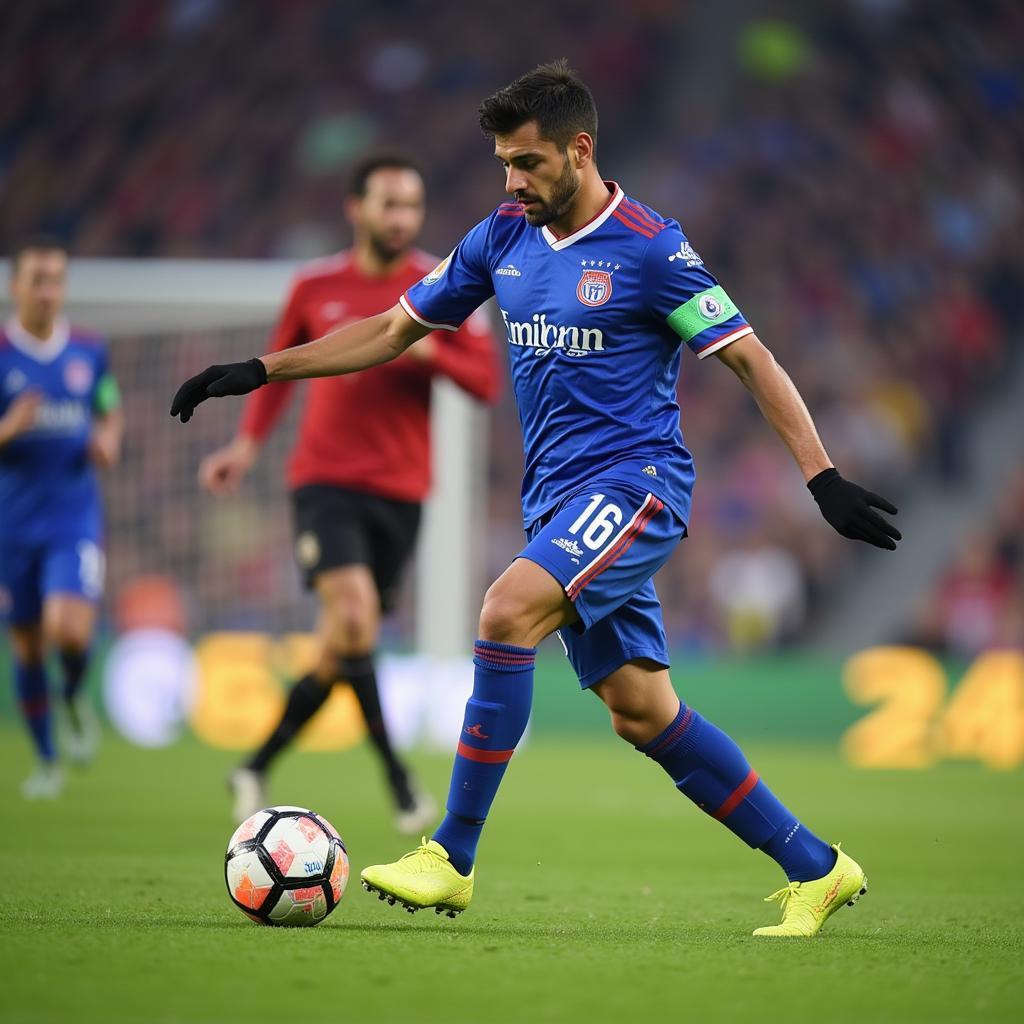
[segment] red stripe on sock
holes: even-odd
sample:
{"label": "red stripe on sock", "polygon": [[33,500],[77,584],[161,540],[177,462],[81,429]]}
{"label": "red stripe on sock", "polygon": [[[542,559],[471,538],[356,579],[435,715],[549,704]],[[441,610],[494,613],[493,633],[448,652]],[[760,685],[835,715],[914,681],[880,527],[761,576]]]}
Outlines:
{"label": "red stripe on sock", "polygon": [[508,652],[496,652],[485,649],[475,648],[474,653],[475,657],[501,664],[514,665],[532,665],[535,661],[535,655],[521,655]]}
{"label": "red stripe on sock", "polygon": [[648,756],[653,758],[665,748],[678,740],[686,731],[689,727],[693,713],[692,708],[687,707],[680,722],[678,722],[669,734],[655,747],[651,750],[646,752]]}
{"label": "red stripe on sock", "polygon": [[492,764],[508,762],[514,753],[514,749],[504,750],[484,750],[471,747],[460,741],[457,750],[457,754],[475,762]]}
{"label": "red stripe on sock", "polygon": [[712,816],[718,820],[722,820],[731,814],[756,785],[760,778],[752,768],[742,782]]}
{"label": "red stripe on sock", "polygon": [[49,698],[46,694],[39,697],[24,699],[20,702],[24,715],[30,719],[40,717],[48,713],[49,709]]}

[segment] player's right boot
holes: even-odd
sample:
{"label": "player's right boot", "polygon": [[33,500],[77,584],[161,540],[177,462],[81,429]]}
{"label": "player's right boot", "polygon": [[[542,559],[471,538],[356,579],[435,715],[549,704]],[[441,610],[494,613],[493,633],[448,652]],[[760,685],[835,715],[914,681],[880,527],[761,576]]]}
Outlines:
{"label": "player's right boot", "polygon": [[435,841],[423,838],[419,847],[394,863],[367,867],[361,873],[362,887],[392,905],[399,901],[410,912],[433,907],[438,915],[444,913],[453,918],[466,909],[472,899],[475,870],[467,876],[461,875],[450,862],[446,850]]}
{"label": "player's right boot", "polygon": [[791,882],[784,888],[766,898],[766,902],[780,902],[784,916],[780,924],[756,929],[752,934],[757,936],[809,938],[817,934],[830,916],[845,905],[852,906],[867,890],[867,879],[861,866],[841,850],[837,844],[832,847],[837,856],[833,868],[819,879],[801,882]]}
{"label": "player's right boot", "polygon": [[264,775],[249,768],[241,767],[231,773],[228,778],[228,785],[234,797],[233,813],[235,820],[239,824],[258,811],[268,806]]}
{"label": "player's right boot", "polygon": [[63,789],[63,774],[59,766],[55,762],[41,761],[34,772],[21,784],[21,795],[25,800],[48,799],[55,799],[60,796]]}

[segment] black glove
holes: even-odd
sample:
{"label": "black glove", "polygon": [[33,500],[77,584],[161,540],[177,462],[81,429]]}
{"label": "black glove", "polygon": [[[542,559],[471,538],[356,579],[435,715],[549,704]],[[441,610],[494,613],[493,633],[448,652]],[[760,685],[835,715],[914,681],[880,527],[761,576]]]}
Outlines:
{"label": "black glove", "polygon": [[180,386],[173,399],[170,413],[172,417],[179,416],[182,423],[188,422],[198,404],[210,397],[221,397],[229,395],[243,395],[255,390],[268,382],[266,367],[258,357],[245,362],[211,366]]}
{"label": "black glove", "polygon": [[872,509],[877,508],[890,514],[897,514],[897,509],[889,501],[841,477],[836,469],[830,467],[813,477],[807,485],[827,522],[844,537],[863,541],[884,549],[895,550],[897,541],[901,539],[901,533],[885,519]]}

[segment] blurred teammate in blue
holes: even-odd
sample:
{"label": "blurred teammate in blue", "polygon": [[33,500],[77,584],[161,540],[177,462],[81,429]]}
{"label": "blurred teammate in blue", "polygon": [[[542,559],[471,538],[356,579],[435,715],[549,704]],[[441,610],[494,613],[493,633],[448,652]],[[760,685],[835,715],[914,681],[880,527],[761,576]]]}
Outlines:
{"label": "blurred teammate in blue", "polygon": [[14,312],[0,333],[0,611],[8,625],[17,695],[38,759],[37,769],[21,786],[25,798],[52,798],[60,794],[63,778],[57,763],[46,664],[47,653],[54,652],[60,662],[69,758],[88,761],[95,751],[96,726],[81,691],[104,580],[101,496],[95,469],[113,466],[119,458],[123,429],[117,386],[109,371],[104,343],[71,327],[63,316],[68,255],[58,243],[40,238],[23,246],[13,255],[10,286]]}
{"label": "blurred teammate in blue", "polygon": [[892,550],[901,535],[874,507],[895,514],[892,504],[838,475],[795,388],[676,223],[626,195],[616,183],[603,180],[594,161],[598,116],[589,90],[562,60],[534,70],[482,102],[479,120],[505,173],[506,202],[470,231],[449,256],[387,312],[328,334],[316,342],[242,363],[209,368],[180,387],[171,408],[184,422],[205,398],[244,393],[269,381],[349,373],[395,357],[431,329],[453,330],[483,302],[495,296],[504,322],[524,441],[523,521],[529,543],[485,595],[475,652],[475,678],[456,755],[445,818],[431,839],[395,863],[370,866],[361,873],[365,887],[414,911],[426,907],[455,916],[471,903],[477,843],[504,771],[526,726],[531,708],[535,647],[556,630],[582,686],[607,704],[615,732],[666,771],[679,791],[750,846],[777,861],[788,883],[770,898],[782,905],[782,923],[755,931],[759,935],[812,936],[833,912],[866,892],[865,872],[846,853],[820,839],[774,795],[730,737],[678,699],[670,679],[668,649],[652,577],[687,533],[694,472],[680,429],[676,390],[683,342],[700,360],[713,354],[739,377],[790,450],[826,520],[843,535]]}

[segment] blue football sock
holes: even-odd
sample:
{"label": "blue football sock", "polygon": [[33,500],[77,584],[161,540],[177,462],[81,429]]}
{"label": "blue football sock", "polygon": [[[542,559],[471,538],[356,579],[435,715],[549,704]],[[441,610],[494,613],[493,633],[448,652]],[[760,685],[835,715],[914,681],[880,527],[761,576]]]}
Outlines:
{"label": "blue football sock", "polygon": [[525,731],[531,710],[535,649],[478,640],[474,652],[475,671],[473,693],[467,703],[465,717],[453,768],[446,815],[432,838],[446,849],[455,869],[465,876],[471,871],[483,825],[515,747]]}
{"label": "blue football sock", "polygon": [[89,657],[89,650],[81,651],[70,649],[60,650],[60,659],[63,671],[63,695],[66,702],[72,702],[78,694],[84,679]]}
{"label": "blue football sock", "polygon": [[835,863],[835,852],[802,824],[774,795],[751,767],[737,744],[727,735],[681,702],[679,712],[671,724],[653,740],[637,749],[660,764],[673,780],[680,791],[707,813],[721,822],[751,847],[761,849],[780,864],[790,881],[803,881],[823,877]]}
{"label": "blue football sock", "polygon": [[14,672],[15,686],[20,706],[38,755],[43,761],[53,761],[55,757],[47,677],[42,663],[29,665],[15,661]]}

